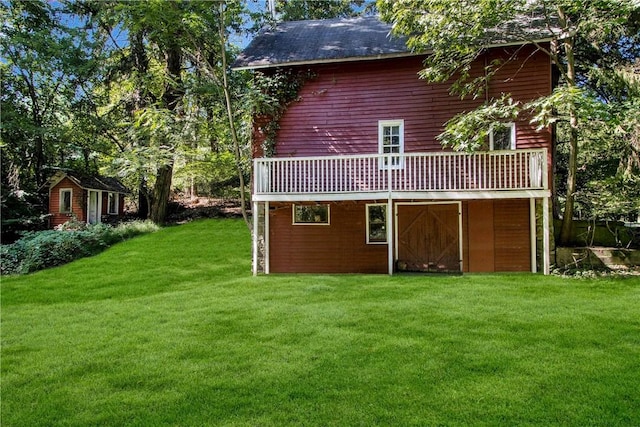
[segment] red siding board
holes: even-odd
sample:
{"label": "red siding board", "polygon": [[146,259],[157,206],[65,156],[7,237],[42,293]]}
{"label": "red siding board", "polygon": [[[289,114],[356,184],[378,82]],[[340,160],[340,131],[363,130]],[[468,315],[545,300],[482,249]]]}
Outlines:
{"label": "red siding board", "polygon": [[[86,201],[85,191],[68,178],[64,178],[58,183],[50,189],[49,206],[49,212],[51,215],[50,222],[50,226],[53,227],[60,225],[74,218],[80,221],[86,221],[86,215],[85,211]],[[72,213],[59,213],[60,195],[60,189],[72,189]]]}
{"label": "red siding board", "polygon": [[[369,153],[377,152],[378,120],[405,119],[405,152],[437,151],[442,149],[436,137],[443,129],[444,123],[458,113],[477,108],[485,99],[461,99],[449,94],[449,83],[429,84],[419,78],[418,73],[422,66],[422,57],[395,59],[315,67],[316,77],[305,84],[299,94],[299,101],[292,103],[281,119],[277,139],[276,156],[308,156]],[[551,92],[551,65],[547,56],[528,47],[517,49],[496,49],[488,55],[487,60],[514,56],[523,62],[504,64],[491,80],[487,97],[499,97],[503,91],[512,93],[513,97],[523,102]],[[550,147],[551,136],[548,130],[538,132],[524,117],[516,124],[518,148]],[[485,58],[479,58],[471,74],[481,72]],[[256,144],[262,143],[257,130],[254,134]],[[254,156],[263,154],[259,148],[254,147]],[[256,129],[265,122],[261,119],[256,121]]]}
{"label": "red siding board", "polygon": [[530,227],[529,222],[529,204],[528,200],[521,199],[519,200],[498,200],[494,201],[494,233],[495,271],[530,271],[531,265]]}
{"label": "red siding board", "polygon": [[[292,225],[292,209],[289,203],[274,203],[270,212],[270,271],[276,273],[387,273],[388,245],[366,245],[366,235],[365,202],[331,203],[330,225]],[[496,200],[469,201],[463,203],[462,237],[463,241],[463,272],[530,271],[529,201],[524,199],[506,201]]]}
{"label": "red siding board", "polygon": [[387,269],[386,259],[387,253],[387,245],[366,245],[366,232],[365,203],[344,202],[330,204],[330,225],[292,225],[292,211],[291,204],[273,204],[270,213],[270,271],[275,272],[320,273],[385,273]]}

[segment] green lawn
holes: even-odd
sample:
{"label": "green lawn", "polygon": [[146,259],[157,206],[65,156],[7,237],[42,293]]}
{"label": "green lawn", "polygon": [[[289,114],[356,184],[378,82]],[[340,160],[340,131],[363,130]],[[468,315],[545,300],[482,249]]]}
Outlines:
{"label": "green lawn", "polygon": [[186,426],[218,425],[257,426],[306,425],[487,425],[640,426],[640,282],[637,278],[575,279],[526,274],[445,276],[301,275],[250,276],[250,236],[241,220],[206,220],[166,229],[116,245],[100,255],[27,276],[2,278],[1,426],[173,425]]}

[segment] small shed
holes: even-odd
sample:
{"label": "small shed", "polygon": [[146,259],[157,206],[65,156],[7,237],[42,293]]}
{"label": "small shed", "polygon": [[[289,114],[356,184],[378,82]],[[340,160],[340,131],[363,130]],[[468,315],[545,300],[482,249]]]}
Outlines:
{"label": "small shed", "polygon": [[90,224],[95,224],[105,222],[115,222],[122,218],[124,207],[124,196],[130,192],[117,178],[88,175],[67,171],[59,171],[49,179],[49,202],[50,226],[54,227],[73,219]]}

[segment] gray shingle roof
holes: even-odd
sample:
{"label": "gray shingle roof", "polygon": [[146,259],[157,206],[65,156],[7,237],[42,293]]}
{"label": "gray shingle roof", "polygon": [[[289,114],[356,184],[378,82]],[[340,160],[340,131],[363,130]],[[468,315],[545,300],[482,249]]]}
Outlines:
{"label": "gray shingle roof", "polygon": [[77,184],[80,188],[91,190],[97,190],[122,193],[130,193],[130,190],[125,186],[116,178],[93,175],[82,174],[74,171],[57,171],[48,181],[47,186],[53,187],[65,177],[67,177]]}
{"label": "gray shingle roof", "polygon": [[[367,17],[281,22],[273,28],[264,29],[241,53],[232,65],[233,69],[252,69],[304,64],[380,58],[412,55],[406,44],[406,38],[391,36],[391,24],[382,22],[376,15]],[[547,40],[551,34],[547,29],[545,20],[535,16],[520,16],[504,24],[501,29],[489,29],[486,33],[487,37],[486,44],[495,46],[522,43],[522,40]]]}
{"label": "gray shingle roof", "polygon": [[118,179],[111,177],[98,176],[80,175],[74,175],[75,179],[79,181],[79,185],[85,189],[99,190],[123,193],[130,193],[129,189],[122,184]]}
{"label": "gray shingle roof", "polygon": [[256,37],[238,57],[232,66],[237,69],[248,68],[262,68],[280,65],[289,65],[319,62],[330,62],[338,60],[405,55],[409,53],[404,39],[389,36],[391,28],[390,24],[384,23],[374,16],[356,18],[282,22],[272,29],[265,29]]}

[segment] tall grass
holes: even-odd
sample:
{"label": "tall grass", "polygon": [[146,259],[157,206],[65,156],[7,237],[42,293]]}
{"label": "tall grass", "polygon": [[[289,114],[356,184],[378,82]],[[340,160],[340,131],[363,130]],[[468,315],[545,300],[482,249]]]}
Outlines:
{"label": "tall grass", "polygon": [[241,220],[206,220],[163,230],[110,247],[101,255],[26,276],[2,278],[2,426],[51,425],[267,425],[640,425],[640,283],[633,279],[571,279],[527,274],[443,276],[397,275],[294,275],[250,276],[250,236]]}

